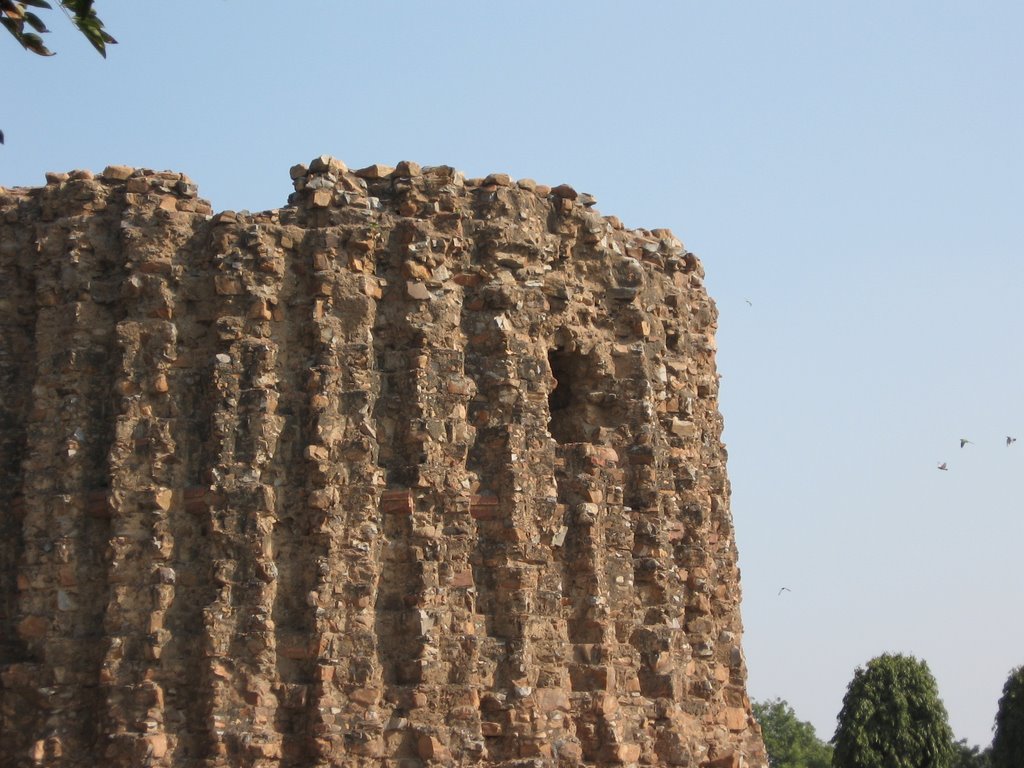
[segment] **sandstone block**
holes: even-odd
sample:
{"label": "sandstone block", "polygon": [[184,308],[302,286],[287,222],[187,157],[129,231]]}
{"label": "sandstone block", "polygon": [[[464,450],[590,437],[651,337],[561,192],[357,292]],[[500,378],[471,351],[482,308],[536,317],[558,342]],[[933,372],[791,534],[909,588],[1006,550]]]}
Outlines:
{"label": "sandstone block", "polygon": [[381,164],[374,164],[354,171],[355,175],[361,178],[372,179],[380,179],[389,177],[393,173],[395,169],[389,166]]}
{"label": "sandstone block", "polygon": [[725,710],[725,724],[728,729],[732,731],[741,731],[746,728],[749,715],[744,708],[730,707]]}
{"label": "sandstone block", "polygon": [[424,760],[441,763],[447,763],[451,761],[451,756],[447,748],[440,740],[435,737],[424,734],[420,736],[417,742],[417,748],[419,756]]}
{"label": "sandstone block", "polygon": [[170,510],[173,497],[173,491],[168,488],[159,488],[154,491],[153,496],[154,503],[157,508],[165,512]]}
{"label": "sandstone block", "polygon": [[511,177],[507,174],[503,173],[492,173],[485,178],[483,182],[484,185],[493,185],[503,187],[509,187],[512,183]]}
{"label": "sandstone block", "polygon": [[739,754],[733,752],[701,763],[701,768],[744,768]]}
{"label": "sandstone block", "polygon": [[396,165],[394,173],[396,176],[407,177],[418,177],[422,175],[423,171],[419,164],[411,161],[401,161]]}
{"label": "sandstone block", "polygon": [[406,285],[408,296],[416,300],[421,301],[431,299],[431,292],[423,282],[415,280],[409,280]]}
{"label": "sandstone block", "polygon": [[217,293],[221,295],[241,295],[244,291],[244,287],[240,279],[236,277],[227,275],[216,275],[214,278],[214,283]]}
{"label": "sandstone block", "polygon": [[[333,173],[339,175],[347,171],[347,166],[340,160],[328,155],[321,155],[313,160],[309,165],[309,173]],[[297,176],[292,176],[293,180]]]}
{"label": "sandstone block", "polygon": [[364,706],[372,706],[378,703],[380,696],[380,690],[372,688],[359,688],[349,692],[349,699]]}
{"label": "sandstone block", "polygon": [[555,197],[570,200],[576,200],[579,196],[576,190],[572,187],[566,184],[562,184],[552,188],[549,193],[555,196]]}
{"label": "sandstone block", "polygon": [[333,190],[325,188],[314,189],[310,197],[310,204],[315,207],[328,207],[331,203],[333,199]]}
{"label": "sandstone block", "polygon": [[618,762],[629,764],[637,762],[642,754],[642,749],[640,744],[620,744],[615,747],[615,757]]}
{"label": "sandstone block", "polygon": [[33,640],[38,639],[46,635],[50,626],[49,620],[45,617],[36,615],[37,616],[28,616],[18,623],[17,627],[19,636],[25,640]]}
{"label": "sandstone block", "polygon": [[168,740],[166,734],[160,733],[146,735],[144,739],[146,746],[146,755],[154,759],[161,759],[166,755],[168,747]]}
{"label": "sandstone block", "polygon": [[113,181],[122,181],[127,179],[136,171],[133,167],[121,165],[108,165],[101,174],[101,178]]}

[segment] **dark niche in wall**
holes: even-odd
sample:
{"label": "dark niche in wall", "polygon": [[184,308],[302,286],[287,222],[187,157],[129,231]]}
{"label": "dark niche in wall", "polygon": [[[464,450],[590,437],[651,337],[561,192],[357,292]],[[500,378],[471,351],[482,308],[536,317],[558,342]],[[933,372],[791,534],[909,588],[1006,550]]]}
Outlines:
{"label": "dark niche in wall", "polygon": [[590,356],[573,350],[557,347],[548,351],[548,362],[555,384],[548,397],[550,415],[549,432],[559,444],[593,442],[602,420],[592,401],[596,375],[596,366]]}

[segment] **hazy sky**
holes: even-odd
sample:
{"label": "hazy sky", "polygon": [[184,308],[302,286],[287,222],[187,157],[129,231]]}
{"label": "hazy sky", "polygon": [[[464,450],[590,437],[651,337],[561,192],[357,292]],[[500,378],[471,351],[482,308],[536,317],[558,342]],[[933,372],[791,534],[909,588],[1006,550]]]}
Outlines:
{"label": "hazy sky", "polygon": [[471,176],[500,171],[593,193],[600,209],[634,227],[670,227],[703,261],[720,313],[719,364],[744,591],[745,647],[753,698],[782,697],[827,740],[854,668],[886,650],[923,657],[936,676],[957,737],[987,745],[1001,687],[1011,668],[1024,662],[1024,578],[1021,573],[1024,430],[1021,294],[1024,282],[1024,4],[1016,2],[821,2],[600,1],[382,2],[223,0],[97,0],[96,7],[119,43],[101,60],[58,14],[48,14],[56,57],[37,59],[0,33],[2,70],[0,185],[40,185],[45,171],[127,164],[188,172],[216,209],[280,207],[290,191],[289,166],[329,152],[354,167],[403,160],[456,166]]}

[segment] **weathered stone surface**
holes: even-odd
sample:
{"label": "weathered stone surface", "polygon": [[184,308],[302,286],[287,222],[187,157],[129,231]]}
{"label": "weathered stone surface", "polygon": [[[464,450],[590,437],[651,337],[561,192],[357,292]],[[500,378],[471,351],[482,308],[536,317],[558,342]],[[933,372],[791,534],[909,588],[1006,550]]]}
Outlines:
{"label": "weathered stone surface", "polygon": [[115,181],[125,180],[131,176],[135,170],[133,167],[120,165],[108,165],[101,174],[104,179]]}
{"label": "weathered stone surface", "polygon": [[48,174],[46,188],[0,191],[0,766],[255,766],[763,766],[767,764],[745,691],[738,578],[714,366],[715,307],[703,289],[701,265],[669,231],[628,230],[594,210],[589,197],[496,173],[473,184],[451,168],[403,163],[354,171],[324,155],[292,169],[294,206],[257,214],[213,211],[183,175],[112,166],[101,173]]}
{"label": "weathered stone surface", "polygon": [[380,179],[388,177],[395,169],[391,167],[383,164],[374,164],[355,171],[355,175],[368,179]]}

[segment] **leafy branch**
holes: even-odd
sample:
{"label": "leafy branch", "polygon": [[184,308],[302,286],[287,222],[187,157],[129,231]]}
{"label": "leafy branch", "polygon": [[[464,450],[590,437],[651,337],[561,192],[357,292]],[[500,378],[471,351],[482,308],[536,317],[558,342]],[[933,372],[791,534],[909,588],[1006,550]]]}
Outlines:
{"label": "leafy branch", "polygon": [[[54,55],[46,46],[41,35],[50,32],[42,19],[28,8],[52,10],[53,6],[46,0],[0,0],[0,22],[25,49],[42,56]],[[105,31],[103,23],[93,8],[93,0],[58,0],[58,6],[100,54],[106,57],[106,46],[117,42],[110,34]]]}

